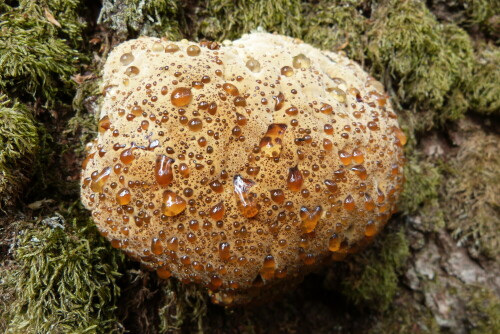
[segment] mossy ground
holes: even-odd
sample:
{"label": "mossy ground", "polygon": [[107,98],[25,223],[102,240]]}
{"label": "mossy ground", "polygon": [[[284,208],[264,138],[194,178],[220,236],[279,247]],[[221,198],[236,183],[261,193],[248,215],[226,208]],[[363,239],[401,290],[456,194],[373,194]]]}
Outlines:
{"label": "mossy ground", "polygon": [[[423,250],[433,237],[445,232],[476,261],[498,271],[499,186],[498,127],[500,92],[500,10],[492,1],[343,0],[327,1],[273,0],[246,1],[108,0],[96,3],[73,0],[0,1],[0,233],[0,332],[100,333],[129,331],[133,333],[212,332],[239,332],[398,333],[403,332],[436,333],[442,331],[437,316],[408,277],[414,256]],[[111,249],[89,224],[88,214],[78,206],[78,174],[85,143],[95,135],[95,114],[98,109],[100,68],[113,44],[141,35],[164,36],[171,39],[232,39],[257,28],[294,36],[319,47],[346,53],[385,84],[409,139],[407,146],[406,187],[400,202],[401,213],[391,221],[373,245],[361,253],[310,277],[296,290],[274,303],[256,308],[225,310],[209,304],[203,291],[194,286],[186,287],[173,280],[165,283]],[[472,333],[498,333],[499,306],[498,289],[461,282],[464,316]]]}

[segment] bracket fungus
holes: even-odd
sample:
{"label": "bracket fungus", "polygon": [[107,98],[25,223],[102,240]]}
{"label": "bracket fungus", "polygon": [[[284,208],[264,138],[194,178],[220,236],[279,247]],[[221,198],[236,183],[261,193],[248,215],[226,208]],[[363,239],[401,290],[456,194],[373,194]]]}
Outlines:
{"label": "bracket fungus", "polygon": [[83,164],[81,194],[83,203],[89,209],[102,235],[109,239],[112,245],[155,270],[162,279],[173,276],[184,282],[194,282],[206,286],[214,302],[225,305],[243,304],[265,291],[265,295],[298,281],[308,272],[333,260],[339,260],[368,243],[384,226],[393,212],[403,184],[403,146],[406,140],[382,85],[363,71],[359,65],[341,55],[317,49],[299,40],[274,34],[252,33],[222,45],[212,42],[169,41],[144,37],[121,44],[111,53],[104,68],[103,93],[98,137],[88,146],[88,155]]}

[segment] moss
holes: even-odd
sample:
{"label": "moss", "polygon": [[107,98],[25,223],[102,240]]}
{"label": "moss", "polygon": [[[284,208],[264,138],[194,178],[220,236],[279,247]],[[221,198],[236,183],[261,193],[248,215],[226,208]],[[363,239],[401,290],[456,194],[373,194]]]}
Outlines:
{"label": "moss", "polygon": [[473,77],[468,86],[469,90],[467,96],[470,102],[471,110],[485,114],[500,114],[500,99],[498,98],[500,95],[500,48],[493,45],[485,45],[476,54],[476,58],[473,70]]}
{"label": "moss", "polygon": [[350,300],[359,305],[373,305],[377,310],[382,311],[386,310],[390,304],[398,289],[398,276],[401,272],[409,255],[409,244],[402,229],[394,233],[388,233],[378,239],[375,246],[355,256],[351,265],[351,272],[346,276],[342,282],[342,293]]}
{"label": "moss", "polygon": [[423,115],[421,119],[427,122],[417,122],[420,129],[432,127],[436,121],[440,122],[461,117],[467,108],[467,104],[458,104],[452,99],[456,97],[455,90],[460,90],[470,81],[473,61],[473,51],[470,39],[466,32],[455,25],[449,24],[440,24],[422,1],[410,0],[400,1],[390,0],[384,2],[373,14],[374,23],[368,31],[368,45],[367,56],[372,62],[373,70],[381,75],[385,82],[387,89],[396,93],[396,103],[411,110],[419,110],[422,114],[431,113],[431,117]]}
{"label": "moss", "polygon": [[78,218],[67,221],[59,214],[36,223],[34,227],[24,229],[15,248],[14,258],[17,263],[17,269],[7,273],[6,281],[15,293],[15,298],[9,309],[7,333],[108,333],[117,329],[117,320],[114,316],[117,299],[120,292],[115,280],[119,277],[118,268],[122,255],[109,247],[108,243],[98,236],[95,227],[90,225],[88,219]]}
{"label": "moss", "polygon": [[379,320],[374,322],[367,333],[372,334],[385,334],[408,333],[431,334],[441,333],[440,328],[431,312],[423,306],[413,304],[413,301],[406,298],[404,298],[391,305]]}
{"label": "moss", "polygon": [[193,329],[188,332],[203,332],[203,321],[207,311],[208,298],[204,289],[194,285],[185,285],[177,281],[171,279],[162,286],[162,292],[163,296],[162,306],[159,310],[160,324],[160,333],[164,333],[181,332],[181,329],[188,327]]}
{"label": "moss", "polygon": [[471,298],[470,298],[466,308],[467,315],[467,319],[472,327],[470,333],[473,334],[479,334],[500,333],[500,299],[497,294],[487,288],[479,286],[472,286],[468,289],[471,290]]}
{"label": "moss", "polygon": [[79,52],[72,48],[82,43],[81,33],[85,24],[78,19],[79,0],[33,1],[24,0],[19,2],[19,6],[13,7],[4,4],[4,12],[0,16],[0,88],[10,95],[35,100],[39,98],[48,106],[53,106],[56,100],[71,95],[73,84],[69,77],[79,69],[76,65],[81,56]]}
{"label": "moss", "polygon": [[367,24],[367,19],[363,16],[361,7],[365,1],[355,0],[345,0],[341,1],[321,1],[316,4],[305,4],[307,15],[304,21],[304,40],[309,43],[321,48],[331,50],[342,50],[346,52],[349,57],[357,60],[363,63],[364,57],[364,50],[366,42],[364,36]]}
{"label": "moss", "polygon": [[13,205],[18,198],[24,185],[27,181],[31,171],[30,164],[33,162],[34,156],[39,150],[39,133],[36,123],[29,110],[22,104],[16,101],[10,101],[6,95],[0,94],[0,210]]}
{"label": "moss", "polygon": [[198,33],[198,37],[221,41],[225,39],[234,39],[239,38],[243,34],[260,27],[270,32],[275,32],[287,35],[299,37],[302,35],[302,15],[301,11],[302,7],[301,1],[297,0],[267,0],[249,1],[217,0],[209,0],[199,9],[197,26],[195,29]]}
{"label": "moss", "polygon": [[182,8],[179,1],[171,0],[104,0],[98,20],[98,23],[103,24],[115,31],[119,39],[124,40],[142,35],[161,37],[166,37],[172,40],[178,40],[182,38],[181,29],[185,29],[185,19],[182,13]]}
{"label": "moss", "polygon": [[405,182],[404,189],[399,201],[399,208],[406,214],[418,214],[420,209],[424,206],[438,200],[439,192],[439,188],[442,179],[440,169],[432,163],[425,160],[419,153],[415,152],[413,154],[407,157],[407,162],[404,168]]}
{"label": "moss", "polygon": [[449,167],[446,174],[444,187],[442,191],[442,206],[445,213],[447,228],[451,230],[454,237],[460,244],[468,246],[474,255],[478,251],[492,258],[496,258],[500,253],[500,239],[498,232],[500,225],[500,206],[498,202],[498,195],[500,191],[500,176],[498,172],[500,161],[498,154],[498,148],[499,136],[492,133],[485,133],[481,127],[469,119],[459,122],[458,129],[453,136],[459,149],[448,161]]}
{"label": "moss", "polygon": [[482,31],[489,36],[497,40],[500,36],[500,8],[494,1],[486,0],[461,0],[465,8],[465,13],[467,17],[466,25],[475,25],[479,26]]}

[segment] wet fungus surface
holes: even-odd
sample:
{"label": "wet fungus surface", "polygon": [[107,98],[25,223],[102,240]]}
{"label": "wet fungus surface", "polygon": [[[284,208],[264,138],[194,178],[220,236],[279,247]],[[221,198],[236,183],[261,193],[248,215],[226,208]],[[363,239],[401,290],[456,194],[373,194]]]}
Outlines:
{"label": "wet fungus surface", "polygon": [[155,270],[162,279],[173,276],[186,283],[194,282],[207,286],[214,302],[226,305],[245,303],[261,291],[270,291],[279,285],[300,280],[306,273],[333,260],[339,260],[369,242],[384,226],[394,210],[396,201],[402,189],[405,138],[382,85],[363,71],[359,65],[341,55],[316,49],[298,40],[278,35],[253,33],[222,46],[211,42],[173,42],[152,38],[141,38],[118,45],[108,58],[104,71],[103,101],[99,124],[99,135],[88,147],[88,155],[83,164],[81,197],[102,234],[116,247]]}

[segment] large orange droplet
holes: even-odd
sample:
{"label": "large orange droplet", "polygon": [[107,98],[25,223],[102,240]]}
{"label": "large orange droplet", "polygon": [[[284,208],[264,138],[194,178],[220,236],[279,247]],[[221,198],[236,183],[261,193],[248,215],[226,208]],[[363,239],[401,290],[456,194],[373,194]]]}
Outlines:
{"label": "large orange droplet", "polygon": [[217,220],[221,220],[224,216],[225,210],[224,203],[221,201],[210,209],[209,214],[212,219]]}
{"label": "large orange droplet", "polygon": [[303,206],[300,210],[300,216],[302,220],[302,230],[304,233],[308,233],[312,232],[315,228],[321,217],[322,211],[322,207],[320,206],[315,207],[311,212],[308,208]]}
{"label": "large orange droplet", "polygon": [[192,96],[191,89],[186,87],[181,87],[174,89],[171,94],[171,101],[174,106],[179,107],[183,107],[189,105],[192,99]]}
{"label": "large orange droplet", "polygon": [[163,247],[161,243],[160,239],[155,237],[155,238],[152,239],[151,248],[152,253],[156,255],[161,255],[163,251]]}
{"label": "large orange droplet", "polygon": [[288,189],[294,192],[296,192],[300,191],[303,184],[303,177],[301,172],[298,168],[298,166],[296,166],[289,169],[289,173],[287,179],[287,185]]}
{"label": "large orange droplet", "polygon": [[106,167],[98,174],[94,177],[93,176],[92,181],[90,187],[92,191],[97,192],[102,192],[103,188],[103,187],[111,172],[111,168],[110,167]]}
{"label": "large orange droplet", "polygon": [[169,185],[173,180],[173,174],[172,165],[175,160],[166,156],[162,154],[157,156],[155,168],[154,172],[155,178],[159,185],[164,186]]}
{"label": "large orange droplet", "polygon": [[119,204],[122,205],[127,205],[130,203],[131,199],[131,194],[129,190],[125,188],[123,188],[117,193],[116,198]]}
{"label": "large orange droplet", "polygon": [[225,242],[223,242],[219,244],[219,255],[221,259],[225,261],[229,259],[230,257],[230,247],[229,243]]}
{"label": "large orange droplet", "polygon": [[237,206],[244,217],[251,218],[258,214],[259,210],[257,203],[257,199],[255,194],[250,192],[250,188],[255,185],[255,182],[249,179],[245,179],[239,175],[236,175],[233,180],[234,189],[234,193],[236,197]]}
{"label": "large orange droplet", "polygon": [[167,190],[163,194],[162,212],[167,216],[175,216],[183,212],[186,208],[186,202],[183,198],[172,191]]}

